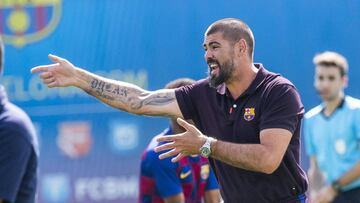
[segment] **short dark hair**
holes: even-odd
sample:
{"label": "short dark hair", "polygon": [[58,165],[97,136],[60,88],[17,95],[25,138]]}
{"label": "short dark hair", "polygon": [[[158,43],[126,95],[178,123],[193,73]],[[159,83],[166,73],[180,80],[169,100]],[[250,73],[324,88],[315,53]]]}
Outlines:
{"label": "short dark hair", "polygon": [[4,46],[1,36],[0,37],[0,76],[2,75],[4,63]]}
{"label": "short dark hair", "polygon": [[194,84],[195,82],[195,80],[188,78],[180,78],[169,82],[165,87],[165,89],[173,89],[188,85]]}
{"label": "short dark hair", "polygon": [[239,19],[233,18],[226,18],[217,21],[210,25],[205,34],[205,36],[208,36],[215,33],[220,32],[223,34],[224,39],[225,39],[233,43],[234,43],[238,42],[241,38],[245,40],[249,48],[249,52],[248,53],[251,58],[253,58],[253,54],[255,43],[254,37],[252,32],[250,28],[246,23]]}
{"label": "short dark hair", "polygon": [[340,71],[341,76],[344,76],[348,74],[348,63],[345,57],[342,55],[336,52],[329,51],[325,51],[325,52],[314,55],[316,56],[313,58],[313,62],[316,66],[331,67],[335,67],[339,69]]}

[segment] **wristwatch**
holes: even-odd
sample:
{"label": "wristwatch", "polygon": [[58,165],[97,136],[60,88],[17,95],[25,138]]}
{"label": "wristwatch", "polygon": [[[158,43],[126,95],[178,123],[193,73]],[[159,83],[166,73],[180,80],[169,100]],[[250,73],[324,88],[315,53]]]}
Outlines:
{"label": "wristwatch", "polygon": [[339,185],[338,181],[334,181],[331,185],[331,187],[337,192],[335,193],[340,193],[342,188],[340,184]]}
{"label": "wristwatch", "polygon": [[206,141],[203,146],[199,149],[200,153],[201,156],[207,158],[210,156],[211,152],[211,144],[214,140],[215,142],[215,139],[211,137],[207,137],[206,140]]}

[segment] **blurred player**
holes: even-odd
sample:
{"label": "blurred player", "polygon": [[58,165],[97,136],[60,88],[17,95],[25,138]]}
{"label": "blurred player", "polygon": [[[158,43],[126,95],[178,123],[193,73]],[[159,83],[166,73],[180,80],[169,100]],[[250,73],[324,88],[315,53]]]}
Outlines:
{"label": "blurred player", "polygon": [[[37,180],[38,152],[37,139],[35,133],[34,127],[31,121],[24,111],[10,102],[9,102],[4,88],[0,84],[0,203],[34,203],[35,199]],[[4,60],[4,46],[0,37],[0,74],[2,73]]]}
{"label": "blurred player", "polygon": [[315,189],[317,171],[320,171],[325,181],[325,185],[318,191],[310,190],[310,201],[316,203],[326,203],[330,202],[339,203],[351,203],[360,202],[360,100],[344,95],[344,89],[347,85],[348,79],[348,64],[346,58],[339,54],[334,52],[325,52],[315,56],[313,61],[315,65],[315,88],[324,102],[306,113],[304,129],[307,152],[311,159],[309,173],[310,186]]}
{"label": "blurred player", "polygon": [[[203,201],[206,203],[218,203],[220,200],[220,195],[217,182],[214,174],[209,164],[208,159],[197,155],[185,157],[178,162],[174,163],[170,161],[172,157],[161,160],[157,157],[161,154],[155,152],[154,148],[160,144],[156,140],[159,136],[175,134],[185,132],[183,128],[177,124],[176,120],[171,119],[170,126],[159,135],[154,137],[147,148],[144,152],[141,163],[140,192],[139,202],[144,203],[180,203],[184,202],[189,203],[199,203]],[[168,89],[172,89],[187,85],[192,85],[195,81],[190,79],[182,78],[168,83],[165,88]]]}

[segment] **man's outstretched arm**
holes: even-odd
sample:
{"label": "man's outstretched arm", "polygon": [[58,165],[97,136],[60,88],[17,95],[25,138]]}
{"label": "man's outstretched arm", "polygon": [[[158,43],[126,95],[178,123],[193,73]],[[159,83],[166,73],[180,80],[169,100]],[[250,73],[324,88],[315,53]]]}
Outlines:
{"label": "man's outstretched arm", "polygon": [[105,103],[113,107],[133,114],[159,116],[182,117],[182,115],[175,97],[175,89],[163,89],[155,91],[147,91],[135,85],[128,83],[109,79],[93,74],[75,66],[65,59],[53,55],[49,55],[49,58],[56,63],[49,65],[38,66],[31,69],[31,73],[40,73],[40,78],[42,78],[44,84],[51,88],[54,87],[61,87],[74,86],[81,89]]}

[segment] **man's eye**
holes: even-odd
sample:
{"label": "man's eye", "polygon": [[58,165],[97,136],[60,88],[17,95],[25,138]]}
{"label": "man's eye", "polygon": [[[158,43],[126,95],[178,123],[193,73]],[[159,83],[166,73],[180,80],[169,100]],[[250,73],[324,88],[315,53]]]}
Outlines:
{"label": "man's eye", "polygon": [[324,81],[324,77],[322,76],[318,76],[318,80],[322,81],[323,79]]}
{"label": "man's eye", "polygon": [[335,77],[333,76],[329,76],[329,78],[327,78],[331,81],[334,81],[335,79]]}

